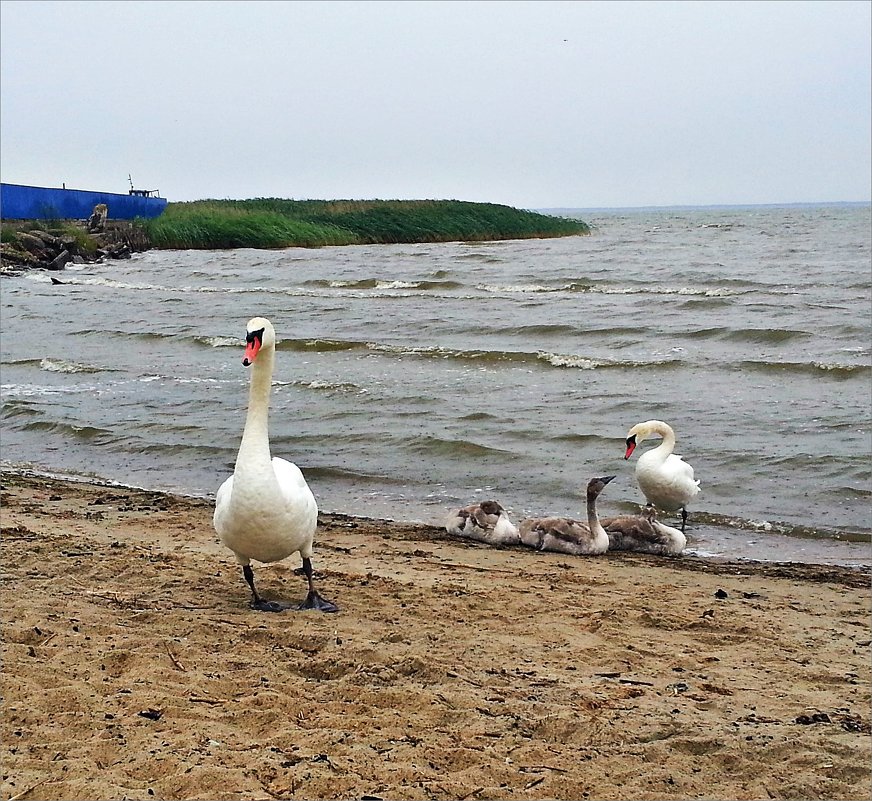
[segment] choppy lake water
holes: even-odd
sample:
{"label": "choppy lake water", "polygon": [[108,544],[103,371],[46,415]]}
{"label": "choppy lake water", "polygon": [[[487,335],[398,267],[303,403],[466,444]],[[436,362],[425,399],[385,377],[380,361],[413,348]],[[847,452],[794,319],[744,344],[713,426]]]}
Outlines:
{"label": "choppy lake water", "polygon": [[771,560],[869,565],[872,429],[870,206],[587,212],[594,235],[563,239],[255,251],[156,251],[64,272],[60,287],[41,271],[2,280],[2,455],[4,465],[111,480],[136,486],[210,496],[232,469],[247,404],[247,371],[240,365],[245,324],[255,314],[271,318],[279,338],[270,423],[273,452],[301,465],[323,511],[439,523],[450,508],[492,495],[517,519],[529,514],[583,514],[582,488],[592,475],[618,474],[600,500],[601,515],[634,510],[643,499],[632,476],[636,458],[624,462],[624,437],[632,424],[658,417],[677,430],[677,452],[693,465],[703,489],[690,508],[689,549],[698,553]]}

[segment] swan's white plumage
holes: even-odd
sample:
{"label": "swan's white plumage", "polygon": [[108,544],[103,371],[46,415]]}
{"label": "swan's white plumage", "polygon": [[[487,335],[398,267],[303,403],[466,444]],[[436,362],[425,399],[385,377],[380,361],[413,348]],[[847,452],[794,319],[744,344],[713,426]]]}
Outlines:
{"label": "swan's white plumage", "polygon": [[[676,440],[674,431],[670,425],[658,420],[650,420],[633,426],[627,434],[628,449],[625,458],[629,458],[634,447],[648,437],[658,435],[662,437],[662,443],[639,456],[635,471],[636,480],[647,501],[656,507],[666,511],[675,511],[683,508],[699,493],[699,481],[695,479],[693,467],[673,452]],[[629,447],[632,439],[633,446]]]}
{"label": "swan's white plumage", "polygon": [[248,411],[244,431],[233,474],[222,483],[216,495],[213,523],[221,541],[234,553],[240,564],[247,565],[253,560],[266,563],[278,561],[296,552],[304,558],[310,558],[317,521],[317,503],[299,468],[286,460],[271,456],[268,429],[268,409],[275,353],[275,331],[269,321],[263,318],[254,318],[248,324],[248,334],[262,330],[260,347],[252,358]]}
{"label": "swan's white plumage", "polygon": [[221,541],[234,552],[240,564],[248,564],[252,559],[265,563],[278,561],[296,552],[311,559],[313,538],[317,523],[317,507],[314,497],[298,467],[292,463],[275,456],[270,462],[271,475],[267,472],[261,480],[251,480],[257,473],[243,474],[243,479],[237,481],[238,469],[221,485],[216,496],[216,506],[213,521]]}

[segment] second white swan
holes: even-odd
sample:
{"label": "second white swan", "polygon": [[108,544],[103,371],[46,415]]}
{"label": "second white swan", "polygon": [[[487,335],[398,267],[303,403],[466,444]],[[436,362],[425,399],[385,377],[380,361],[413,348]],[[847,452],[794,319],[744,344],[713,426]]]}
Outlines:
{"label": "second white swan", "polygon": [[686,505],[699,493],[699,481],[695,479],[693,467],[673,452],[677,440],[672,426],[658,420],[650,420],[633,426],[627,433],[625,459],[629,459],[638,444],[648,437],[655,436],[663,437],[661,443],[640,456],[635,469],[636,480],[648,503],[665,511],[681,511],[682,521],[681,531],[684,532],[687,519]]}

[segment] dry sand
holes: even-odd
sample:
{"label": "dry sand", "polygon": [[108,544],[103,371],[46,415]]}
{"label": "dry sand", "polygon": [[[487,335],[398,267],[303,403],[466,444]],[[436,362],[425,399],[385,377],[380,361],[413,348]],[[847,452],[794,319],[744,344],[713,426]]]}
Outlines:
{"label": "dry sand", "polygon": [[[870,573],[850,569],[614,554],[584,559],[458,542],[430,526],[322,514],[315,558],[319,590],[342,607],[340,613],[255,613],[239,569],[212,532],[209,501],[5,473],[2,510],[3,582],[3,799],[869,799],[870,791]],[[303,599],[305,584],[296,556],[277,565],[256,567],[259,589],[266,598]]]}

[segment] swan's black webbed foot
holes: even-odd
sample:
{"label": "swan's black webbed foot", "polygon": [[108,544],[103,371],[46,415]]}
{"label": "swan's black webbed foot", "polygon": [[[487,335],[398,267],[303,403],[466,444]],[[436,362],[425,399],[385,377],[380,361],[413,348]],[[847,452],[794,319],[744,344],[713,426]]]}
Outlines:
{"label": "swan's black webbed foot", "polygon": [[308,592],[306,599],[296,608],[299,610],[306,610],[311,609],[328,613],[338,612],[338,607],[332,602],[323,598],[316,591],[312,590]]}
{"label": "swan's black webbed foot", "polygon": [[306,599],[296,609],[303,610],[312,609],[324,612],[337,612],[338,608],[334,603],[323,598],[317,592],[314,587],[314,573],[310,558],[304,557],[302,561],[302,567],[308,583],[308,591]]}
{"label": "swan's black webbed foot", "polygon": [[287,609],[292,608],[290,604],[277,601],[267,601],[261,598],[252,600],[250,605],[252,609],[259,611],[276,613],[285,611]]}
{"label": "swan's black webbed foot", "polygon": [[276,601],[267,601],[260,597],[255,588],[254,581],[253,572],[250,565],[243,565],[243,575],[252,592],[252,600],[249,607],[258,611],[278,613],[290,608],[292,604]]}

